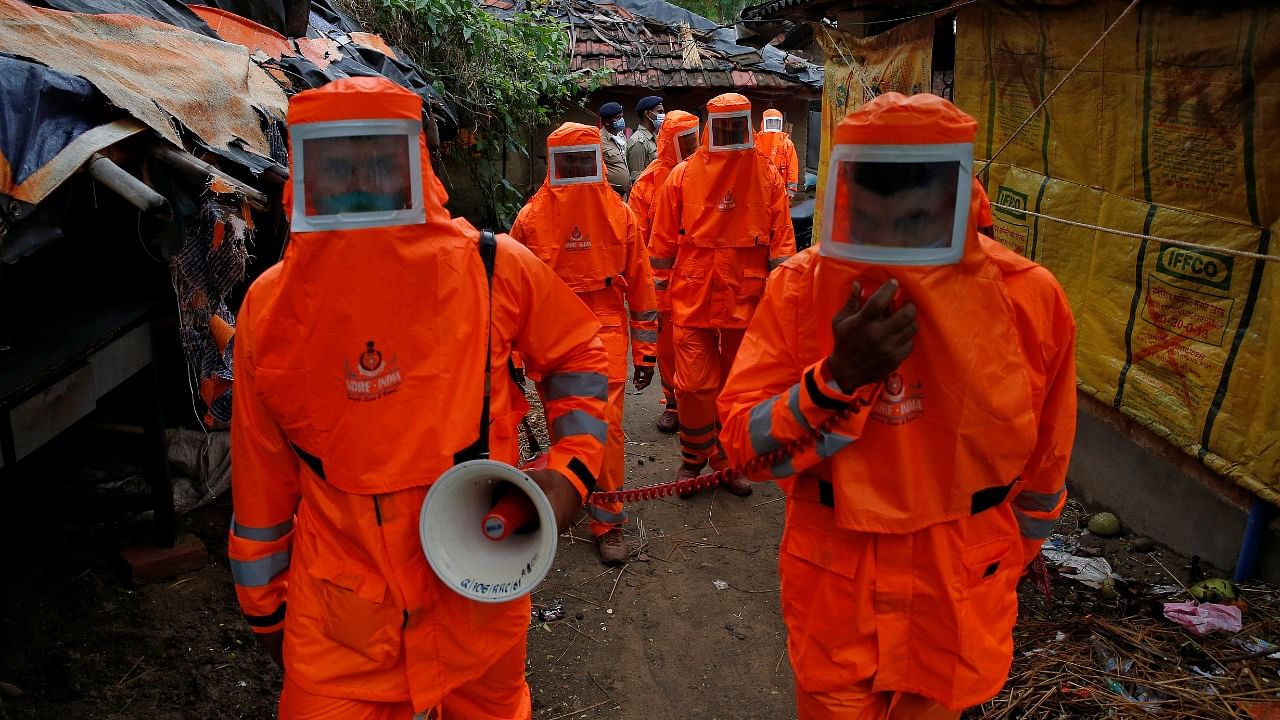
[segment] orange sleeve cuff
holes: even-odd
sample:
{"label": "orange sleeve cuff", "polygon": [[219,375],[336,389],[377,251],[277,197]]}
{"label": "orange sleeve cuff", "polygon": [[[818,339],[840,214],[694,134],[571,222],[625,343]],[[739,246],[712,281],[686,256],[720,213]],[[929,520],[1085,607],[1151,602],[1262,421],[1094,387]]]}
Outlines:
{"label": "orange sleeve cuff", "polygon": [[556,471],[568,480],[579,494],[584,505],[596,486],[596,479],[584,462],[575,456],[557,455],[553,453],[548,463],[548,469]]}

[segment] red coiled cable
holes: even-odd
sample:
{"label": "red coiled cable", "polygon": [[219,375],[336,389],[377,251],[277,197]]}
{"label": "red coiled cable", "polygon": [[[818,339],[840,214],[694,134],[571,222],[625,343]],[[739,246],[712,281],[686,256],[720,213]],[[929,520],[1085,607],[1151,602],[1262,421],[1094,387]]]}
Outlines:
{"label": "red coiled cable", "polygon": [[[597,491],[591,495],[590,501],[605,503],[629,503],[666,497],[679,493],[691,492],[715,487],[734,476],[748,477],[753,473],[766,468],[771,468],[793,457],[797,453],[816,444],[821,438],[839,423],[870,405],[871,401],[858,398],[848,407],[838,412],[807,435],[792,441],[781,447],[748,460],[740,466],[709,472],[692,478],[614,491]],[[874,398],[879,393],[871,393]]]}

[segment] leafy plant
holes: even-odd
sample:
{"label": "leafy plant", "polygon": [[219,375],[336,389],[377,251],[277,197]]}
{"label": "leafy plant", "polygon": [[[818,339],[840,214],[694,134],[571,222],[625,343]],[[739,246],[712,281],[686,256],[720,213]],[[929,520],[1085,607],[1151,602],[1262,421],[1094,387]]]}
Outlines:
{"label": "leafy plant", "polygon": [[445,148],[457,167],[464,167],[484,197],[485,217],[477,219],[484,225],[508,228],[523,201],[517,188],[502,175],[503,160],[508,152],[529,155],[526,139],[531,129],[547,125],[564,102],[598,88],[608,71],[572,71],[570,64],[570,38],[563,24],[541,8],[533,7],[504,20],[487,13],[471,0],[343,0],[346,6],[361,22],[410,55],[433,79],[436,90],[458,105],[463,132]]}

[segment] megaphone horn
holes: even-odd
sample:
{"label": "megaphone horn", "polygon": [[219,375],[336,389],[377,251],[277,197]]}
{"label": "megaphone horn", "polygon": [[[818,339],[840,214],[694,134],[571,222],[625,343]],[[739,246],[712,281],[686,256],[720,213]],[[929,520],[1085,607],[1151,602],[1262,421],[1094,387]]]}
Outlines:
{"label": "megaphone horn", "polygon": [[[428,563],[446,586],[467,598],[482,602],[503,602],[528,594],[547,574],[554,559],[557,542],[557,527],[553,509],[545,494],[529,476],[515,467],[493,460],[472,460],[457,465],[445,472],[430,488],[420,514],[420,538]],[[528,532],[518,531],[536,520],[536,528]]]}

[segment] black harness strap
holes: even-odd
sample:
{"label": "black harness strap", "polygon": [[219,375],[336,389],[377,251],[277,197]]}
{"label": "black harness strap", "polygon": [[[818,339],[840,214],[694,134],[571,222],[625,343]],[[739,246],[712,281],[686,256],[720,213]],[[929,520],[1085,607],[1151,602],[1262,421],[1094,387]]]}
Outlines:
{"label": "black harness strap", "polygon": [[487,459],[490,453],[489,442],[489,434],[491,394],[491,384],[492,300],[492,281],[496,260],[497,241],[493,232],[486,229],[480,233],[479,252],[485,269],[489,303],[489,314],[486,331],[483,399],[477,440],[454,455],[454,464],[477,459]]}

